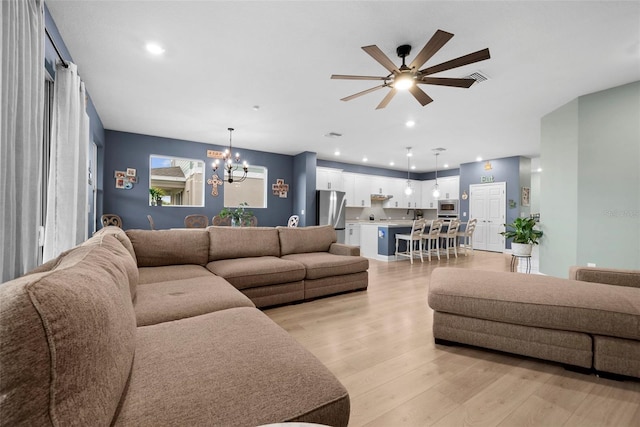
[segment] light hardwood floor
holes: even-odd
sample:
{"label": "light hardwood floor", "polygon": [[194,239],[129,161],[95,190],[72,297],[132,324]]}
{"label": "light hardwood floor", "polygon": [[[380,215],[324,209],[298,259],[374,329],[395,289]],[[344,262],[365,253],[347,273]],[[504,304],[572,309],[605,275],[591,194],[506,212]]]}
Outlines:
{"label": "light hardwood floor", "polygon": [[267,314],[321,360],[341,380],[351,396],[351,426],[640,426],[640,381],[620,382],[568,371],[553,363],[472,348],[434,345],[432,333],[432,311],[426,302],[430,275],[435,266],[445,266],[509,272],[509,255],[476,251],[473,255],[445,260],[410,264],[408,260],[388,263],[370,260],[369,290],[325,298],[305,303],[264,310]]}

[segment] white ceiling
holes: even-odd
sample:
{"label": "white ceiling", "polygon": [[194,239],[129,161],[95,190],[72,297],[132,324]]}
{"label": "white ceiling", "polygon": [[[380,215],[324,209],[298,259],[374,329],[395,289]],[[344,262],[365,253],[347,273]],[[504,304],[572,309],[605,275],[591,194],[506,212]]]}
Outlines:
{"label": "white ceiling", "polygon": [[[455,167],[481,156],[488,159],[520,155],[534,157],[539,155],[540,118],[576,97],[640,79],[640,1],[488,1],[254,1],[45,1],[78,67],[106,129],[225,145],[229,143],[227,127],[236,127],[233,146],[292,155],[305,151],[317,152],[318,158],[360,164],[365,155],[370,166],[388,167],[392,159],[396,169],[406,170],[405,147],[412,146],[418,172],[435,170],[434,147],[447,148],[437,162]],[[456,35],[424,66],[430,66],[488,47],[492,59],[434,75],[440,77],[462,77],[479,70],[491,78],[468,89],[423,85],[434,101],[423,108],[409,93],[399,93],[385,109],[375,110],[387,88],[344,103],[340,98],[380,84],[374,81],[330,80],[330,74],[384,75],[388,72],[359,47],[375,44],[398,65],[402,62],[394,52],[399,44],[412,44],[411,60],[438,28]],[[154,57],[145,51],[146,42],[157,41],[167,50],[162,57]],[[343,134],[342,138],[325,138],[330,131]],[[403,125],[408,119],[417,122],[412,129]]]}

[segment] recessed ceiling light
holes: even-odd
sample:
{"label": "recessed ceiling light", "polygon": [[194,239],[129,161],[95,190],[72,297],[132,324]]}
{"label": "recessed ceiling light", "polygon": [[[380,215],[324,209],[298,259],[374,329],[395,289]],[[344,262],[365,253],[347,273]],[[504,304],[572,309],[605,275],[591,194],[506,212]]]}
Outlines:
{"label": "recessed ceiling light", "polygon": [[415,170],[416,168],[415,164],[414,166],[413,164],[411,167],[412,170]]}
{"label": "recessed ceiling light", "polygon": [[337,149],[334,153],[335,156],[339,156],[340,155],[340,151],[338,150]]}
{"label": "recessed ceiling light", "polygon": [[392,161],[390,161],[389,165],[392,166],[394,166],[396,164]]}
{"label": "recessed ceiling light", "polygon": [[444,164],[443,166],[444,168],[448,168],[450,166],[448,164]]}
{"label": "recessed ceiling light", "polygon": [[154,55],[160,55],[164,53],[165,49],[161,46],[159,44],[150,42],[146,44],[146,50],[150,53]]}
{"label": "recessed ceiling light", "polygon": [[363,157],[362,161],[365,162],[369,161],[368,160],[367,157]]}
{"label": "recessed ceiling light", "polygon": [[542,168],[538,168],[537,171],[538,172],[542,172]]}
{"label": "recessed ceiling light", "polygon": [[410,120],[405,123],[405,125],[408,127],[414,127],[415,125],[415,121],[411,120]]}
{"label": "recessed ceiling light", "polygon": [[480,162],[481,161],[483,160],[482,157],[478,156],[476,159],[476,161]]}

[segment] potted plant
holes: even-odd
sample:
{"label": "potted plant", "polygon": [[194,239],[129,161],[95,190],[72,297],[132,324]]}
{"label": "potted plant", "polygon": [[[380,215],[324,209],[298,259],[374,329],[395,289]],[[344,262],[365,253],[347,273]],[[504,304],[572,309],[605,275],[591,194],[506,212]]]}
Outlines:
{"label": "potted plant", "polygon": [[156,187],[150,187],[149,192],[150,196],[152,205],[162,206],[162,198],[165,194],[164,190],[160,188]]}
{"label": "potted plant", "polygon": [[533,244],[538,244],[538,240],[543,236],[543,231],[534,229],[536,222],[533,218],[524,218],[518,217],[510,224],[505,224],[505,226],[512,229],[499,233],[507,238],[513,238],[512,245],[511,244],[513,255],[518,256],[530,256]]}
{"label": "potted plant", "polygon": [[225,207],[220,211],[219,216],[222,218],[231,218],[231,226],[245,226],[250,225],[250,221],[254,214],[251,210],[247,210],[248,202],[241,202],[237,208],[231,208]]}

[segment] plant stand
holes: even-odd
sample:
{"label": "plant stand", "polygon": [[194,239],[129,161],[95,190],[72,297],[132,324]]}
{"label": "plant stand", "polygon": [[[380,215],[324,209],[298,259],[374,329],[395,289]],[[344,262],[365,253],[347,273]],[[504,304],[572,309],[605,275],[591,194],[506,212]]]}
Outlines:
{"label": "plant stand", "polygon": [[516,272],[517,270],[517,266],[520,265],[521,260],[526,260],[526,266],[525,270],[526,274],[530,274],[531,270],[531,255],[512,255],[510,267],[510,271],[512,272]]}

